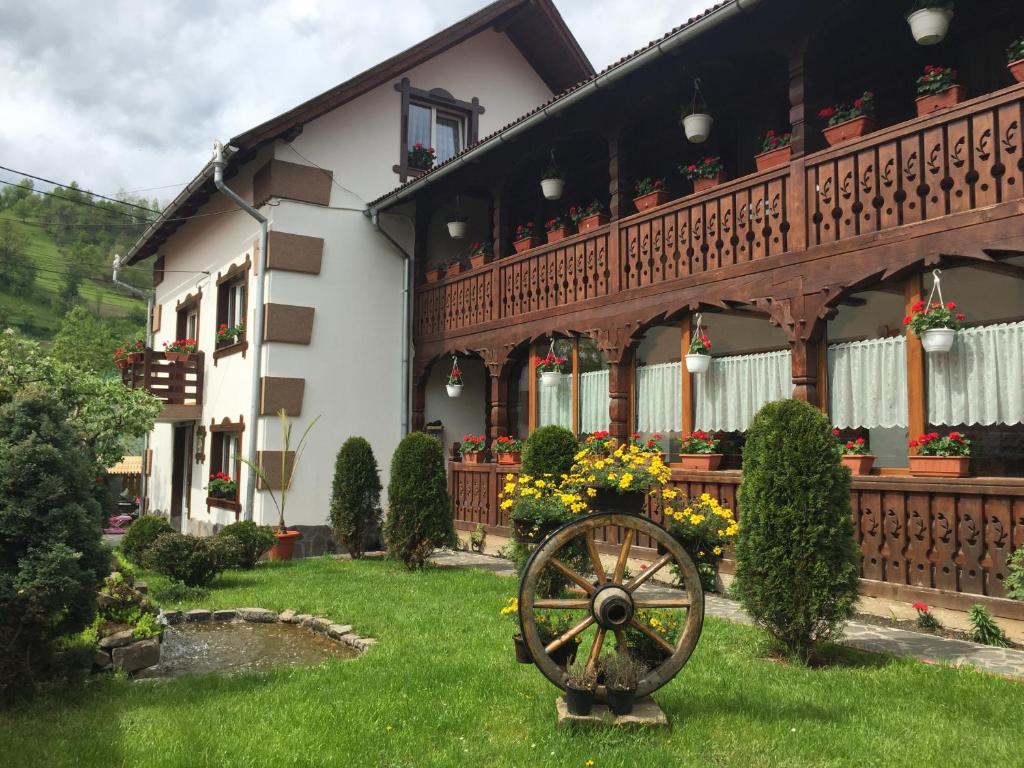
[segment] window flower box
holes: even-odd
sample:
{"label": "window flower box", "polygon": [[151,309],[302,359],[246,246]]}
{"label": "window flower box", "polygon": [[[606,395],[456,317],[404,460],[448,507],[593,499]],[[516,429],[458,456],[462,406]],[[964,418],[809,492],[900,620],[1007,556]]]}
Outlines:
{"label": "window flower box", "polygon": [[172,361],[179,362],[188,361],[193,353],[197,351],[197,340],[191,339],[178,339],[169,343],[164,341],[165,355],[165,359]]}
{"label": "window flower box", "polygon": [[850,469],[853,475],[870,475],[876,458],[874,455],[866,454],[859,455],[848,454],[841,457],[842,464]]}
{"label": "window flower box", "polygon": [[523,444],[522,441],[514,437],[506,436],[500,436],[492,444],[491,448],[496,457],[497,463],[507,465],[517,465],[521,463],[521,452]]}
{"label": "window flower box", "polygon": [[967,477],[969,473],[969,457],[963,456],[919,456],[909,456],[910,473],[915,476],[932,477]]}
{"label": "window flower box", "polygon": [[487,447],[486,436],[482,435],[477,436],[466,434],[463,438],[460,448],[461,458],[464,463],[471,464],[483,464],[486,460],[486,451]]}
{"label": "window flower box", "polygon": [[1006,51],[1008,65],[1008,70],[1017,82],[1024,82],[1024,35],[1013,41]]}
{"label": "window flower box", "polygon": [[547,243],[553,243],[561,240],[573,234],[572,226],[561,216],[548,220],[545,224],[545,228]]}
{"label": "window flower box", "polygon": [[654,179],[648,177],[636,182],[633,201],[638,212],[642,212],[665,204],[669,198],[664,179],[660,178]]}
{"label": "window flower box", "polygon": [[720,440],[713,435],[699,430],[682,439],[680,446],[680,461],[672,465],[677,468],[695,471],[712,471],[717,469],[724,455],[716,452]]}
{"label": "window flower box", "polygon": [[604,206],[601,202],[595,200],[585,206],[574,206],[569,209],[569,214],[570,218],[577,226],[580,233],[591,231],[608,223],[609,219]]}
{"label": "window flower box", "polygon": [[726,178],[723,165],[720,157],[712,157],[708,156],[697,162],[678,168],[682,174],[693,182],[694,194],[706,191],[723,182]]}
{"label": "window flower box", "polygon": [[876,124],[874,117],[861,116],[824,129],[823,134],[831,147],[863,136],[875,130]]}
{"label": "window flower box", "polygon": [[819,113],[819,118],[827,121],[827,127],[823,129],[823,134],[830,146],[834,146],[853,139],[861,137],[874,130],[875,126],[874,114],[875,110],[874,93],[866,90],[852,105],[842,104],[822,109]]}
{"label": "window flower box", "polygon": [[533,248],[537,247],[542,244],[541,238],[531,235],[526,237],[513,241],[513,247],[516,253],[522,253]]}
{"label": "window flower box", "polygon": [[918,97],[916,103],[918,116],[924,116],[940,110],[951,108],[964,100],[964,88],[960,85],[953,85],[940,92]]}
{"label": "window flower box", "polygon": [[922,435],[916,439],[909,442],[909,448],[917,450],[918,454],[909,456],[910,473],[915,476],[936,477],[968,477],[971,446],[971,441],[960,432],[951,432],[945,436],[940,436],[936,431]]}
{"label": "window flower box", "polygon": [[459,275],[466,270],[466,269],[460,261],[456,259],[449,263],[447,268],[446,275],[450,277]]}
{"label": "window flower box", "polygon": [[791,158],[791,132],[778,133],[773,130],[769,130],[762,141],[762,152],[754,156],[758,172],[762,172],[778,166],[787,165]]}
{"label": "window flower box", "polygon": [[436,266],[426,270],[426,283],[435,283],[442,279],[446,275],[446,270],[444,266]]}
{"label": "window flower box", "polygon": [[943,109],[947,109],[961,102],[964,97],[964,88],[956,83],[958,76],[957,70],[952,68],[926,65],[923,74],[916,81],[918,98],[916,100],[917,115],[924,116]]}
{"label": "window flower box", "polygon": [[470,257],[470,268],[478,268],[483,266],[490,262],[493,258],[493,249],[490,241],[471,244]]}

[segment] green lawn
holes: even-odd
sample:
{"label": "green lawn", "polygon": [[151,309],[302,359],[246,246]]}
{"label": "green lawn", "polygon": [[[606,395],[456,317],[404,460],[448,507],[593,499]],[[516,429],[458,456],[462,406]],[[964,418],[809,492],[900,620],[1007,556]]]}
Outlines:
{"label": "green lawn", "polygon": [[1016,765],[1024,751],[1024,736],[1018,724],[1023,685],[974,673],[843,651],[841,663],[812,671],[764,659],[762,635],[755,629],[710,619],[691,662],[672,683],[654,695],[675,724],[668,733],[566,732],[555,729],[554,690],[534,668],[513,663],[509,624],[497,612],[514,583],[490,573],[436,569],[410,575],[391,563],[320,560],[261,565],[256,572],[224,574],[207,596],[182,607],[230,608],[253,605],[326,614],[380,640],[378,645],[361,658],[236,677],[208,676],[161,683],[106,680],[73,692],[62,691],[0,716],[0,752],[16,766],[330,766],[586,766],[728,766]]}

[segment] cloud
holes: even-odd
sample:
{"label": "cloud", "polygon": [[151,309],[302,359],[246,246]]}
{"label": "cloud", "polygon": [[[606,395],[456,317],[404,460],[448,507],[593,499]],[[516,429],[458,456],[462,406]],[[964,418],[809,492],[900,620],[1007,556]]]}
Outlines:
{"label": "cloud", "polygon": [[[188,181],[207,159],[213,138],[227,139],[343,81],[477,10],[485,0],[451,0],[443,5],[407,0],[379,0],[375,3],[331,0],[180,0],[172,2],[34,0],[0,7],[0,163],[58,180],[73,180],[100,193],[164,186]],[[699,12],[710,0],[653,0],[639,13],[635,4],[608,0],[560,0],[559,9],[598,70]],[[173,196],[175,188],[152,193],[165,200]]]}

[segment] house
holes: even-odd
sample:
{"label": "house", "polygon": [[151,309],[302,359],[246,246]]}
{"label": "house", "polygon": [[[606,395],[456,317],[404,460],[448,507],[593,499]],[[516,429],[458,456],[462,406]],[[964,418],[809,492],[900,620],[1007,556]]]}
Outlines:
{"label": "house", "polygon": [[[266,254],[259,253],[259,223],[214,186],[212,163],[203,168],[124,257],[129,265],[152,259],[155,291],[147,351],[124,367],[126,384],[149,389],[165,402],[164,410],[147,443],[145,504],[149,512],[167,513],[176,529],[204,534],[249,515],[259,523],[277,523],[277,514],[268,492],[255,492],[251,512],[245,509],[249,472],[238,459],[253,456],[280,485],[281,438],[275,414],[284,408],[300,434],[314,417],[320,417],[290,488],[287,523],[304,533],[299,552],[309,555],[330,548],[327,509],[335,452],[350,434],[369,438],[383,467],[408,426],[406,377],[410,291],[406,288],[414,233],[411,221],[400,212],[368,216],[367,201],[424,172],[413,165],[415,144],[434,149],[443,162],[594,71],[553,5],[545,0],[499,0],[402,53],[229,141],[225,183],[270,222]],[[262,339],[253,333],[260,264],[265,264]],[[233,490],[214,494],[207,485],[214,473],[228,474]],[[197,350],[177,361],[174,341],[195,338]],[[467,197],[463,210],[475,219],[487,215],[486,205]]]}

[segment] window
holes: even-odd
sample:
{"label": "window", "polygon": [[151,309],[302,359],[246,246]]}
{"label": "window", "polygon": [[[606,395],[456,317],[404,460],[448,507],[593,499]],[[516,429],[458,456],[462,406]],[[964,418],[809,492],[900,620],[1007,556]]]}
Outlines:
{"label": "window", "polygon": [[458,154],[464,146],[465,126],[465,116],[443,110],[435,106],[425,104],[411,103],[409,108],[407,149],[411,151],[416,144],[436,149],[436,164],[443,163]]}
{"label": "window", "polygon": [[234,496],[216,496],[208,491],[207,505],[237,510],[239,510],[239,487],[241,475],[241,439],[244,425],[240,418],[240,422],[234,423],[225,419],[219,424],[213,422],[210,427],[211,437],[210,465],[209,472],[211,476],[221,473],[228,475],[235,484]]}
{"label": "window", "polygon": [[177,303],[176,308],[177,314],[175,331],[177,339],[198,339],[199,332],[200,308],[202,294],[200,290],[194,295],[189,295]]}
{"label": "window", "polygon": [[217,321],[214,357],[214,361],[224,356],[240,352],[244,355],[247,348],[247,286],[251,258],[248,254],[244,263],[233,266],[217,278]]}
{"label": "window", "polygon": [[476,98],[468,102],[458,100],[450,93],[440,88],[424,90],[413,87],[406,77],[394,87],[401,95],[401,139],[399,163],[393,168],[403,182],[409,178],[429,170],[426,163],[417,163],[411,152],[416,145],[435,149],[434,163],[439,164],[449,160],[477,140],[479,116],[485,111]]}

